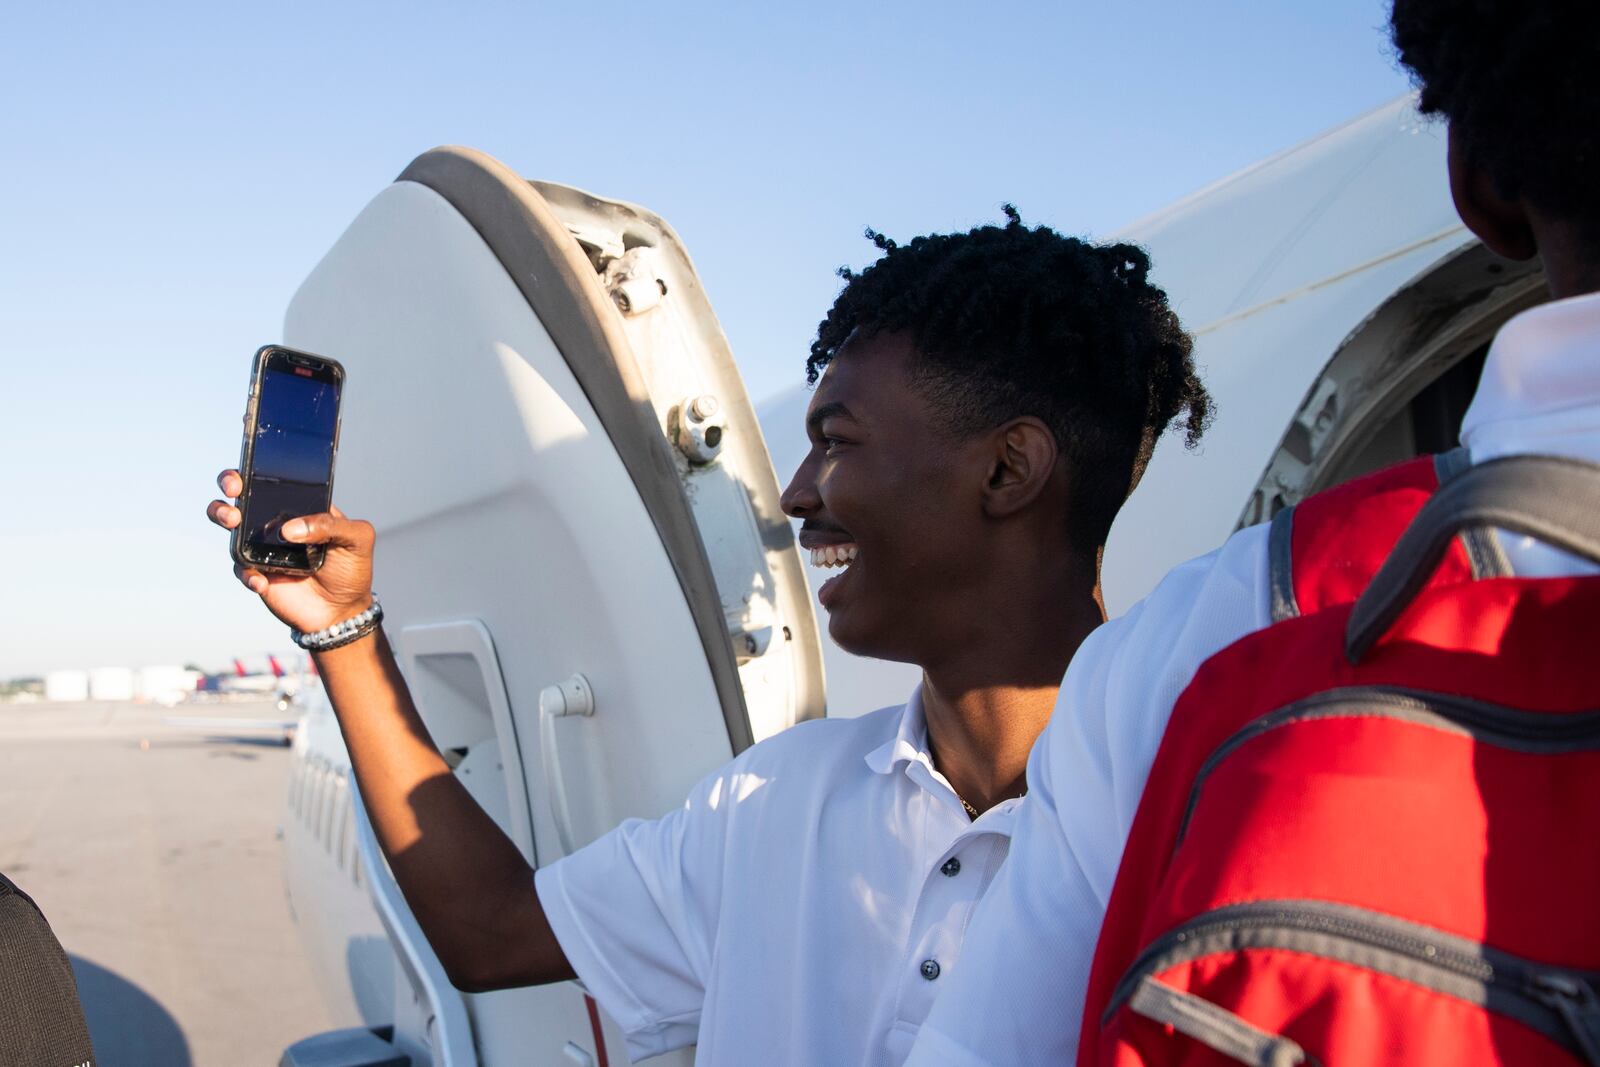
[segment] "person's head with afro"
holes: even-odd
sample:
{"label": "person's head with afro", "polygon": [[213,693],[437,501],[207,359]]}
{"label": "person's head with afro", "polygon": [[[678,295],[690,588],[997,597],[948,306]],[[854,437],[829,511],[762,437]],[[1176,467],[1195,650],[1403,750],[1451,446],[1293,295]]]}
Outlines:
{"label": "person's head with afro", "polygon": [[1600,4],[1590,0],[1395,0],[1390,24],[1396,54],[1419,86],[1421,111],[1449,120],[1451,189],[1462,220],[1496,252],[1518,260],[1542,254],[1552,294],[1559,297],[1600,289]]}
{"label": "person's head with afro", "polygon": [[[1130,243],[1096,244],[1025,223],[1008,204],[1005,222],[956,233],[921,236],[902,244],[869,230],[881,257],[859,272],[842,269],[845,285],[820,325],[807,362],[808,379],[816,386],[807,420],[813,447],[784,496],[789,515],[804,519],[802,545],[850,545],[851,572],[823,596],[835,639],[855,651],[921,663],[975,625],[1010,625],[996,616],[1024,615],[1049,628],[1057,603],[1098,604],[1098,561],[1113,519],[1142,474],[1161,433],[1178,421],[1192,446],[1208,423],[1212,404],[1193,366],[1192,344],[1160,289],[1150,283],[1147,253]],[[906,630],[907,620],[942,632],[919,643]]]}
{"label": "person's head with afro", "polygon": [[848,340],[864,341],[877,333],[907,332],[917,355],[915,377],[953,435],[976,434],[1022,415],[1035,415],[1048,426],[1068,463],[1076,468],[1075,541],[1082,546],[1102,545],[1115,514],[1141,477],[1159,436],[1181,413],[1187,445],[1196,445],[1210,418],[1211,402],[1192,364],[1192,343],[1161,290],[1148,282],[1150,262],[1145,250],[1129,243],[1096,244],[1023,223],[1015,207],[1005,205],[1006,222],[961,233],[919,236],[903,246],[869,229],[868,236],[884,254],[860,273],[840,269],[847,283],[819,327],[806,367],[812,384]]}

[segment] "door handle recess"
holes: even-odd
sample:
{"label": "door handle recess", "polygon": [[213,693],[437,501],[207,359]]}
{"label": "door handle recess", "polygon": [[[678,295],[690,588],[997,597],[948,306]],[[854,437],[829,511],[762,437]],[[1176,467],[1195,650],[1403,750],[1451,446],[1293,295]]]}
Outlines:
{"label": "door handle recess", "polygon": [[545,687],[540,693],[539,706],[541,753],[547,787],[551,795],[552,811],[563,853],[570,856],[575,850],[567,786],[560,758],[555,725],[556,719],[571,716],[593,716],[595,709],[593,690],[583,674],[576,674],[561,683]]}

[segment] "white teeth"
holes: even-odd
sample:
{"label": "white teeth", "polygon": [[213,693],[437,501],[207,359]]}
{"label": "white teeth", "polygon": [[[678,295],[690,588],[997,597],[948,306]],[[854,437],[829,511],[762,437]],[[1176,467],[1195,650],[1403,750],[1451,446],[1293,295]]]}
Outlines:
{"label": "white teeth", "polygon": [[844,566],[854,561],[857,555],[857,546],[849,544],[818,547],[810,550],[812,566],[827,568],[838,566]]}

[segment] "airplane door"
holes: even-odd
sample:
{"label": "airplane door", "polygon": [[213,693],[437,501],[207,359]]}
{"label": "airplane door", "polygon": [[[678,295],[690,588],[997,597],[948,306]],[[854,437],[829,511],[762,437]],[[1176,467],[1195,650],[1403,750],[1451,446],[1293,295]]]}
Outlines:
{"label": "airplane door", "polygon": [[[695,781],[755,741],[824,711],[820,644],[799,552],[778,504],[779,486],[731,355],[680,241],[664,222],[642,209],[519,177],[486,155],[448,147],[424,154],[369,204],[297,291],[286,316],[285,343],[340,359],[348,372],[335,500],[378,528],[375,584],[422,715],[456,773],[535,865],[559,859],[629,816],[656,817],[681,802]],[[428,950],[383,877],[372,878],[375,899],[402,954],[396,1042],[432,1064],[602,1063],[623,1055],[621,1039],[574,984],[466,996],[436,979]],[[440,1036],[467,1019],[471,1041]]]}

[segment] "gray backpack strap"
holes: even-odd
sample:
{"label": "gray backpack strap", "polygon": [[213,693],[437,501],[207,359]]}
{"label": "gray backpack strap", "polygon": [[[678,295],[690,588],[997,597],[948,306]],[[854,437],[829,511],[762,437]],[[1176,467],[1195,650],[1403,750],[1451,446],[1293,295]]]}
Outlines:
{"label": "gray backpack strap", "polygon": [[1193,994],[1167,985],[1148,975],[1142,979],[1129,1002],[1129,1010],[1162,1025],[1169,1026],[1226,1057],[1251,1067],[1296,1067],[1307,1062],[1308,1058],[1302,1047],[1287,1037],[1262,1030],[1233,1012]]}
{"label": "gray backpack strap", "polygon": [[[1475,527],[1461,531],[1460,537],[1468,559],[1473,579],[1513,576],[1513,570],[1492,527]],[[1463,446],[1434,456],[1436,476],[1441,488],[1472,467],[1468,449]]]}
{"label": "gray backpack strap", "polygon": [[1292,539],[1294,505],[1283,507],[1273,516],[1269,530],[1268,555],[1269,586],[1271,619],[1274,623],[1301,615],[1295,594],[1293,580]]}
{"label": "gray backpack strap", "polygon": [[1467,528],[1498,528],[1529,536],[1600,565],[1600,465],[1564,457],[1520,456],[1493,460],[1470,468],[1439,489],[1417,515],[1352,610],[1346,633],[1346,656],[1356,664],[1396,620],[1432,576],[1453,537]]}

